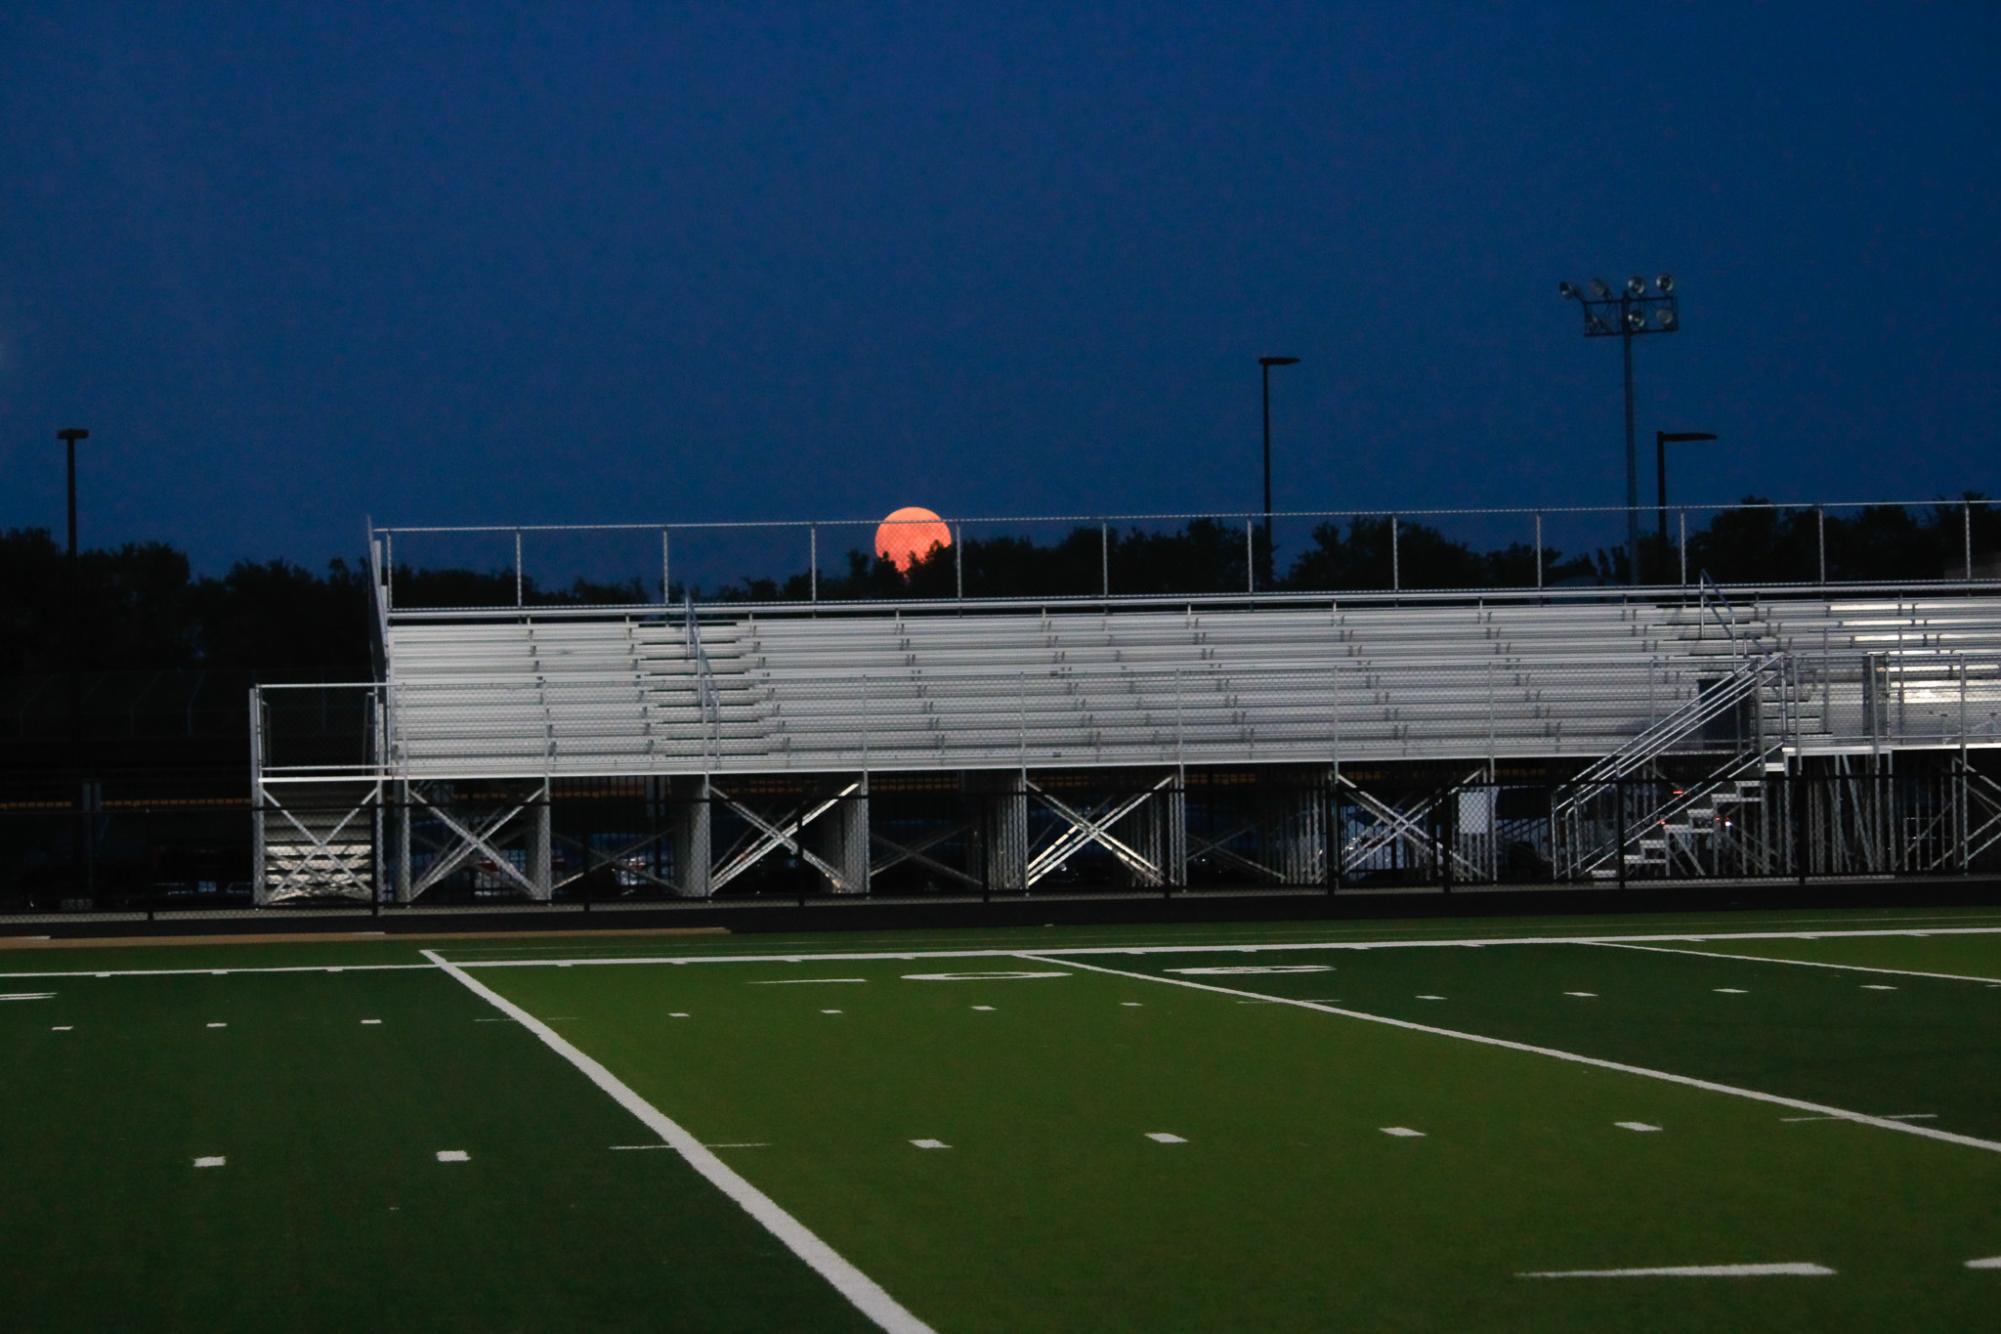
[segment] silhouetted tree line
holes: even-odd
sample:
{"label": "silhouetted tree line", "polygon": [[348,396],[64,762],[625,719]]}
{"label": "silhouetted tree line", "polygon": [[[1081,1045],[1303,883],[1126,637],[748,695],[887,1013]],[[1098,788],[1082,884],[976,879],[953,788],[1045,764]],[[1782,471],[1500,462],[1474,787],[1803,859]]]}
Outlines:
{"label": "silhouetted tree line", "polygon": [[[1199,518],[1170,533],[1079,527],[1052,544],[1008,536],[967,539],[958,554],[937,547],[907,573],[869,552],[847,552],[845,571],[818,577],[817,596],[824,600],[955,596],[1022,597],[1091,595],[1106,586],[1119,595],[1241,593],[1247,588],[1249,552],[1242,527]],[[2001,577],[1993,562],[2001,547],[2001,507],[1943,502],[1919,509],[1888,505],[1830,514],[1807,507],[1724,510],[1687,534],[1686,573],[1690,580],[1705,572],[1719,582],[1806,582],[1825,576],[1830,581],[1956,579],[1964,574],[1969,524],[1977,575]],[[1576,552],[1519,542],[1481,552],[1422,521],[1362,516],[1313,527],[1307,545],[1273,570],[1270,586],[1280,591],[1309,592],[1388,589],[1521,588],[1538,586],[1551,587],[1628,584],[1630,555],[1623,546]],[[804,601],[816,591],[807,572],[786,577],[743,579],[706,594],[720,601]],[[1641,544],[1642,577],[1650,583],[1678,583],[1684,562],[1678,525],[1663,542],[1648,522]],[[1770,504],[1755,495],[1744,506]]]}
{"label": "silhouetted tree line", "polygon": [[[373,679],[370,581],[365,564],[335,559],[319,572],[286,561],[240,562],[220,576],[195,575],[184,553],[159,542],[84,552],[73,578],[62,549],[46,529],[0,531],[0,738],[60,734],[70,692],[48,687],[73,667],[92,676],[81,712],[113,719],[104,732],[236,735],[245,727],[244,689],[253,682]],[[1246,589],[1248,552],[1242,526],[1199,518],[1168,532],[1081,526],[1050,543],[1017,536],[970,537],[957,554],[937,549],[906,573],[870,552],[848,551],[844,568],[820,573],[816,596],[827,600],[974,597],[1052,597],[1096,594],[1107,580],[1118,595],[1238,593]],[[1927,507],[1882,506],[1825,515],[1811,508],[1723,510],[1687,537],[1686,569],[1725,582],[1812,581],[1824,567],[1829,580],[1934,580],[1965,572],[1969,526],[1977,575],[2001,578],[2001,507],[1943,502]],[[1388,588],[1393,576],[1403,589],[1527,587],[1556,587],[1630,582],[1623,547],[1574,552],[1518,542],[1482,552],[1418,520],[1359,517],[1317,526],[1270,580],[1280,591],[1315,592]],[[394,575],[398,606],[455,607],[651,604],[658,585],[583,579],[551,588],[511,570],[399,568]],[[778,578],[744,578],[717,588],[669,590],[709,601],[804,601],[816,591],[807,571]],[[1676,582],[1684,562],[1677,529],[1664,544],[1648,527],[1641,555],[1648,582]]]}
{"label": "silhouetted tree line", "polygon": [[[62,548],[46,529],[0,530],[0,677],[86,671],[201,669],[257,680],[366,679],[373,673],[372,604],[365,564],[335,558],[319,572],[282,560],[237,563],[221,576],[197,576],[183,553],[164,543],[143,543],[81,553],[73,581]],[[971,537],[956,555],[938,548],[906,573],[870,552],[848,551],[844,569],[820,573],[820,599],[942,597],[1027,597],[1093,594],[1107,579],[1119,595],[1242,592],[1249,554],[1241,527],[1198,518],[1171,532],[1080,526],[1052,543],[1014,536]],[[1707,572],[1720,582],[1814,580],[1823,565],[1830,580],[1924,580],[1959,577],[1965,566],[1968,510],[1955,501],[1928,507],[1879,506],[1824,516],[1811,508],[1722,510],[1687,538],[1687,573]],[[1537,551],[1524,542],[1480,552],[1421,521],[1402,519],[1394,533],[1396,580],[1404,588],[1528,587],[1537,583]],[[1300,592],[1388,588],[1392,579],[1392,531],[1387,517],[1320,524],[1274,575],[1275,588]],[[398,568],[393,577],[399,606],[510,606],[518,595],[514,570]],[[654,602],[658,584],[581,579],[545,588],[530,575],[518,587],[527,607]],[[1577,553],[1546,545],[1539,553],[1543,586],[1627,583],[1627,552],[1617,547]],[[815,589],[802,570],[783,578],[744,578],[714,589],[670,589],[670,597],[726,601],[806,600]],[[1990,577],[2001,542],[2001,507],[1974,504],[1969,513],[1977,572]],[[1676,581],[1682,558],[1674,533],[1663,545],[1648,527],[1641,555],[1649,581]]]}

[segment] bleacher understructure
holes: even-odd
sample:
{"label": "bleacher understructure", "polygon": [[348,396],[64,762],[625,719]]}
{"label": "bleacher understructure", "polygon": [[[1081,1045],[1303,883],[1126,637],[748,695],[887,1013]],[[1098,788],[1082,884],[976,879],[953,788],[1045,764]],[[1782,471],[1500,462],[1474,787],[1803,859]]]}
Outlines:
{"label": "bleacher understructure", "polygon": [[[1723,875],[1880,875],[1965,869],[2001,839],[2001,789],[1983,772],[1983,752],[2001,746],[2001,596],[1990,589],[1865,598],[1827,589],[1757,598],[1713,589],[1557,598],[1542,590],[1417,601],[1381,596],[1037,606],[963,604],[754,612],[715,606],[401,611],[381,601],[384,680],[366,685],[366,753],[293,760],[269,721],[277,687],[255,694],[258,902],[344,897],[412,902],[455,878],[537,901],[588,875],[687,899],[728,894],[772,858],[809,868],[832,894],[862,894],[892,872],[938,890],[1029,891],[1092,856],[1129,886],[1182,886],[1194,868],[1276,887],[1362,882],[1387,868],[1465,882],[1496,878],[1504,858],[1528,854],[1548,881],[1617,883]],[[565,803],[624,792],[645,815],[587,838],[565,832]]]}

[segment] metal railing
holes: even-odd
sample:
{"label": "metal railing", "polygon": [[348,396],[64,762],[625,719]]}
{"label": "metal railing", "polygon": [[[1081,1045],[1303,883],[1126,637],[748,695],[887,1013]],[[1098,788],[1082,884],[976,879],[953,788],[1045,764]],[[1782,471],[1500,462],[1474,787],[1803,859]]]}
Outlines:
{"label": "metal railing", "polygon": [[[729,523],[372,527],[371,558],[381,616],[439,612],[668,607],[688,599],[699,606],[824,606],[986,601],[1102,601],[1157,598],[1280,599],[1329,593],[1418,595],[1482,592],[1619,594],[1637,589],[1699,594],[1704,582],[1730,588],[2001,586],[2001,501],[1955,500],[1678,505],[1671,539],[1646,538],[1638,572],[1624,549],[1625,508],[1579,507],[1275,512],[1274,554],[1260,551],[1265,516],[1257,512],[967,517],[944,524],[951,538],[904,571],[876,558],[878,521],[834,519]],[[1284,572],[1262,585],[1259,572],[1269,553]]]}

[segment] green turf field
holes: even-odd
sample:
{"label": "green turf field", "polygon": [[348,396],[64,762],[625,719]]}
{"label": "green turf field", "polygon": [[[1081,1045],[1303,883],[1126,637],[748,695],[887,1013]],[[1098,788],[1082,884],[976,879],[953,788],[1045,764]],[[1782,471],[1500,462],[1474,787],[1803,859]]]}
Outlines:
{"label": "green turf field", "polygon": [[0,1329],[353,1329],[889,1328],[906,1329],[1844,1329],[1988,1327],[2001,1295],[2001,912],[1960,909],[1350,924],[1257,924],[826,935],[323,942],[0,951]]}

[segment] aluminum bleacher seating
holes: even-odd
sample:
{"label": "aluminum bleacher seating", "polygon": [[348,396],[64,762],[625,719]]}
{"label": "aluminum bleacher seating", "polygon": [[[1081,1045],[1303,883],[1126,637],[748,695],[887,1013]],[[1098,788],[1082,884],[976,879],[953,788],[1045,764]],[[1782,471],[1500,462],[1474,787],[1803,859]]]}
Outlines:
{"label": "aluminum bleacher seating", "polygon": [[1955,598],[1895,602],[1810,598],[1738,606],[1728,627],[1711,609],[1673,604],[1330,605],[1261,609],[1065,610],[702,616],[698,652],[680,616],[390,621],[387,646],[392,764],[407,776],[467,777],[798,770],[951,769],[1295,760],[1595,756],[1612,752],[1754,653],[1785,652],[1808,666],[1793,719],[1805,734],[1847,734],[1859,724],[1862,656],[2001,650],[2001,599]]}

